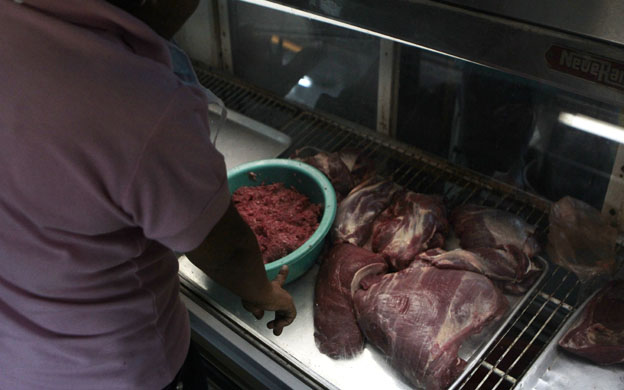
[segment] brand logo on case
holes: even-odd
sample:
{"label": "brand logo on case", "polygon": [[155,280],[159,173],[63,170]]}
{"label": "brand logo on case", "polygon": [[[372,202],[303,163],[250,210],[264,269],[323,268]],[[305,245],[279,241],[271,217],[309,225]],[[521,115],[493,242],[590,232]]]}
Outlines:
{"label": "brand logo on case", "polygon": [[598,83],[624,90],[624,64],[608,58],[559,46],[554,45],[546,52],[546,59],[550,68]]}

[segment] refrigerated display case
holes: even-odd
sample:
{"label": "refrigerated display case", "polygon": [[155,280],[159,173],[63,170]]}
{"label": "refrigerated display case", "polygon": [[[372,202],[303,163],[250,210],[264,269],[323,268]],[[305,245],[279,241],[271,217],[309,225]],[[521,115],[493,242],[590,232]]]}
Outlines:
{"label": "refrigerated display case", "polygon": [[[206,0],[175,39],[192,57],[200,82],[221,98],[232,115],[224,131],[233,142],[221,143],[229,168],[254,158],[288,157],[304,147],[330,152],[355,148],[374,160],[377,171],[412,191],[444,195],[449,208],[470,202],[509,211],[536,225],[540,239],[547,240],[551,204],[565,196],[575,197],[600,210],[621,233],[624,229],[624,31],[619,22],[624,16],[624,6],[610,2],[533,2],[507,1],[498,2],[401,0],[376,1],[324,0],[266,1],[262,0]],[[318,264],[288,287],[298,308],[298,318],[278,338],[242,308],[236,297],[217,286],[183,256],[179,258],[184,300],[190,311],[194,336],[223,388],[322,389],[411,388],[372,346],[354,360],[337,361],[319,353],[314,344],[313,303]],[[455,389],[501,389],[564,388],[558,376],[574,377],[579,388],[586,388],[581,376],[585,362],[569,358],[552,346],[586,298],[576,275],[552,262],[544,251],[539,257],[545,271],[528,292],[514,300],[505,320],[459,352],[469,362],[468,369],[450,386]],[[622,381],[624,371],[616,366],[591,377],[594,387],[607,389]],[[619,266],[624,252],[620,233],[616,258]],[[561,365],[566,372],[552,371]]]}

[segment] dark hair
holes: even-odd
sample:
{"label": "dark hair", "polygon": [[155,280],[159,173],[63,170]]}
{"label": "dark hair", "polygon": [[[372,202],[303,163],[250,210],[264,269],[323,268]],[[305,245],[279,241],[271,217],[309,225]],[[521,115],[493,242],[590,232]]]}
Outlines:
{"label": "dark hair", "polygon": [[139,8],[144,4],[145,0],[106,0],[110,3],[118,7],[130,12],[137,10]]}

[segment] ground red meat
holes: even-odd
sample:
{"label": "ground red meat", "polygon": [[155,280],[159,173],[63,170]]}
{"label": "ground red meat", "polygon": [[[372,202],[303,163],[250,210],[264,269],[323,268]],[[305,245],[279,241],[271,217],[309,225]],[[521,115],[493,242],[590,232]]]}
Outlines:
{"label": "ground red meat", "polygon": [[232,199],[239,213],[245,221],[253,230],[260,246],[264,263],[269,263],[287,255],[302,245],[314,232],[318,226],[323,207],[319,204],[312,204],[307,196],[303,195],[293,188],[286,188],[282,182],[273,184],[250,187],[241,187],[234,192]]}

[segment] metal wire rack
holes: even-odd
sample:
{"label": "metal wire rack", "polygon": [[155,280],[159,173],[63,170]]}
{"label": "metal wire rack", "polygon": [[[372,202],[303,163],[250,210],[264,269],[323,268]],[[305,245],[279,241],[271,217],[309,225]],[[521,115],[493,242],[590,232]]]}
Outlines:
{"label": "metal wire rack", "polygon": [[[485,205],[513,212],[538,227],[538,236],[545,237],[547,233],[549,201],[477,173],[452,165],[447,161],[364,128],[342,122],[336,118],[314,112],[286,101],[229,76],[211,72],[196,64],[198,76],[201,83],[223,99],[227,107],[284,132],[292,138],[293,144],[281,155],[286,158],[302,147],[313,147],[329,152],[347,149],[355,149],[364,153],[373,160],[379,173],[391,178],[400,185],[417,192],[443,194],[449,208],[469,202]],[[517,383],[577,306],[579,283],[575,275],[551,263],[548,273],[489,349],[458,388],[469,390],[485,389],[502,390],[513,389]]]}

